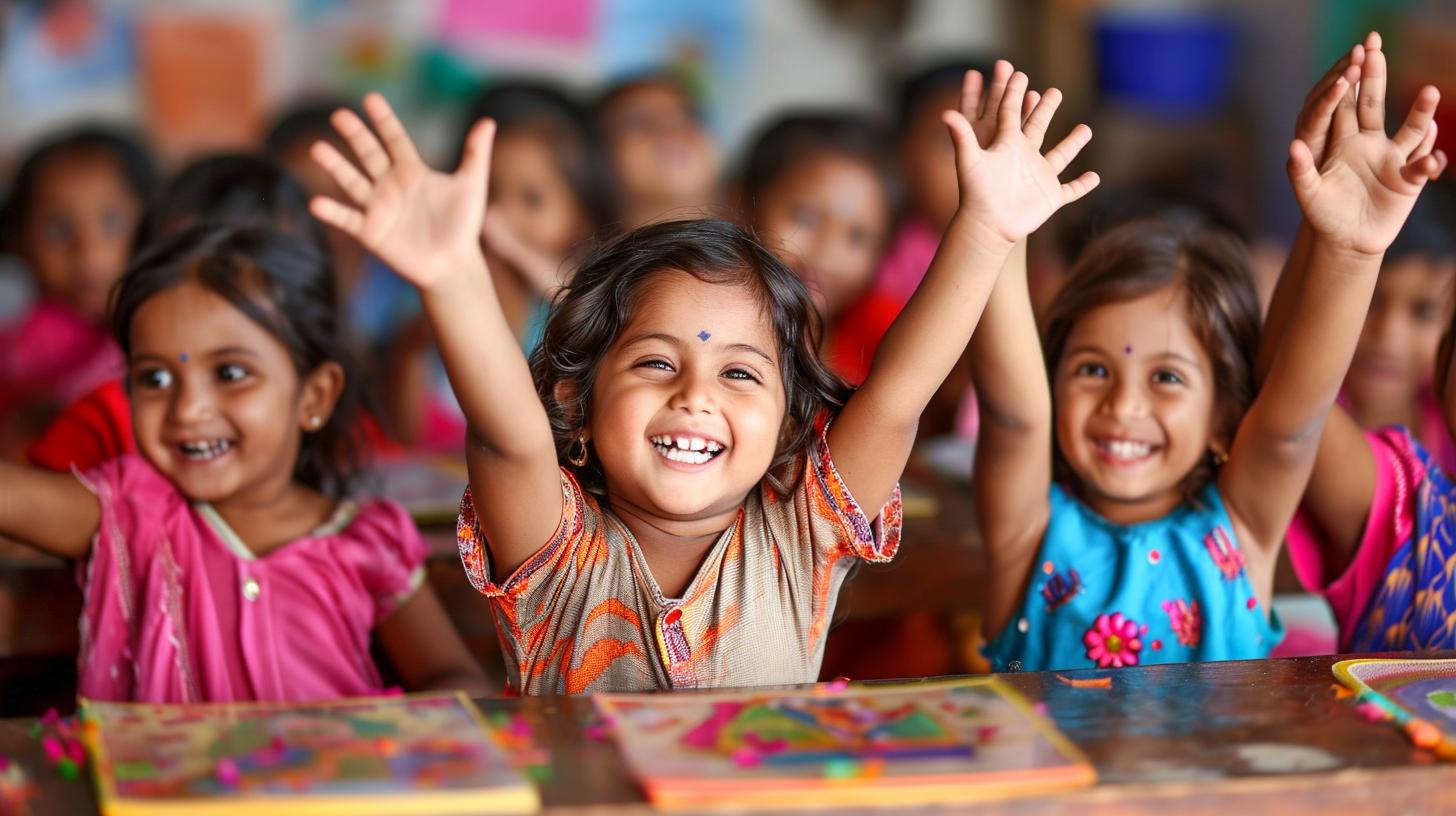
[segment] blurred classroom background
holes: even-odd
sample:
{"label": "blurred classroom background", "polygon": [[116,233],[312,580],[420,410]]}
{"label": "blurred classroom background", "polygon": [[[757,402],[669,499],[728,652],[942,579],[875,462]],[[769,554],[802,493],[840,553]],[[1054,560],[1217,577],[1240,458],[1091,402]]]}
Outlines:
{"label": "blurred classroom background", "polygon": [[[98,121],[128,128],[148,141],[164,176],[198,156],[225,150],[257,150],[278,113],[310,99],[358,99],[369,89],[385,92],[435,164],[450,162],[469,101],[496,79],[528,76],[555,79],[587,100],[612,81],[665,65],[688,79],[730,175],[740,168],[749,141],[763,124],[788,109],[848,106],[891,123],[898,83],[919,70],[952,59],[1010,58],[1031,76],[1033,88],[1060,87],[1066,96],[1056,129],[1086,120],[1097,135],[1075,169],[1096,168],[1104,189],[1033,239],[1039,257],[1066,256],[1077,229],[1064,223],[1121,203],[1120,191],[1151,186],[1221,205],[1250,239],[1270,287],[1299,217],[1283,171],[1293,120],[1314,77],[1368,30],[1382,30],[1392,62],[1391,110],[1405,110],[1414,89],[1431,82],[1456,99],[1456,2],[1441,0],[740,0],[9,0],[0,19],[0,199],[29,144],[76,123]],[[892,580],[849,581],[824,671],[872,676],[875,656],[890,646],[915,653],[918,663],[897,662],[900,675],[930,675],[978,669],[973,634],[980,557],[970,529],[969,488],[945,473],[967,470],[955,451],[906,476],[915,509],[903,557],[888,568],[861,571]],[[72,572],[53,560],[27,557],[0,542],[0,687],[7,687],[5,711],[27,707],[10,692],[51,686],[75,658],[77,593]],[[470,645],[488,666],[500,664],[487,604],[462,579],[448,516],[434,519],[430,575]],[[22,312],[33,295],[17,262],[0,256],[0,322]],[[1309,631],[1332,630],[1317,598],[1281,611],[1288,623],[1312,608]],[[1446,105],[1440,135],[1446,151],[1456,150],[1455,107]],[[416,473],[403,476],[400,492],[436,490]]]}

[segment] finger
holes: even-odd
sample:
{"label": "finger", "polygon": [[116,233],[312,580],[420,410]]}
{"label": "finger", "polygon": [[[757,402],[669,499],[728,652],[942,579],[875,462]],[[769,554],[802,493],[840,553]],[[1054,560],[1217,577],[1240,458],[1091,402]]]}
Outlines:
{"label": "finger", "polygon": [[485,118],[480,120],[472,127],[467,136],[462,153],[462,159],[456,174],[463,175],[482,191],[482,198],[488,197],[488,188],[493,140],[496,130],[496,124],[493,119]]}
{"label": "finger", "polygon": [[1303,107],[1301,111],[1301,115],[1317,101],[1322,99],[1331,86],[1342,76],[1352,83],[1358,81],[1360,66],[1363,62],[1364,52],[1363,47],[1357,44],[1336,61],[1331,67],[1316,83],[1307,96]]}
{"label": "finger", "polygon": [[359,160],[364,171],[370,179],[375,179],[387,172],[390,166],[389,156],[374,134],[358,115],[347,109],[340,109],[333,113],[330,119],[336,130],[346,141],[350,149]]}
{"label": "finger", "polygon": [[1064,203],[1071,203],[1081,198],[1096,188],[1100,183],[1100,176],[1092,171],[1087,171],[1077,178],[1069,182],[1062,184],[1062,190],[1064,197]]}
{"label": "finger", "polygon": [[994,64],[990,83],[977,111],[977,119],[989,119],[997,115],[1006,87],[1013,73],[1013,65],[1007,60],[997,60]]}
{"label": "finger", "polygon": [[1433,122],[1433,118],[1440,98],[1439,91],[1433,86],[1427,85],[1419,91],[1406,118],[1392,139],[1395,145],[1409,157],[1424,139],[1427,130]]}
{"label": "finger", "polygon": [[1323,95],[1311,105],[1300,118],[1296,136],[1311,144],[1317,140],[1321,142],[1330,129],[1333,116],[1338,106],[1349,90],[1350,83],[1344,76],[1340,76],[1328,87]]}
{"label": "finger", "polygon": [[1020,113],[1029,81],[1025,73],[1017,71],[1011,77],[1006,86],[1005,92],[1002,98],[998,115],[997,126],[999,131],[1019,131],[1021,123]]}
{"label": "finger", "polygon": [[1411,184],[1419,186],[1436,177],[1442,168],[1440,159],[1432,154],[1427,154],[1408,163],[1401,168],[1401,175],[1404,180]]}
{"label": "finger", "polygon": [[1084,124],[1078,124],[1065,138],[1045,155],[1055,173],[1059,174],[1065,170],[1092,138],[1092,129]]}
{"label": "finger", "polygon": [[1038,92],[1033,90],[1029,90],[1024,99],[1021,115],[1023,131],[1032,114],[1042,99],[1042,95]]}
{"label": "finger", "polygon": [[949,130],[956,153],[956,160],[959,169],[963,169],[964,162],[979,156],[982,150],[969,121],[958,111],[948,110],[942,113],[942,120]]}
{"label": "finger", "polygon": [[1438,166],[1432,179],[1439,178],[1445,171],[1448,165],[1448,160],[1447,155],[1444,150],[1437,149],[1430,154],[1438,160]]}
{"label": "finger", "polygon": [[980,99],[984,83],[984,79],[981,73],[977,70],[972,69],[966,73],[963,79],[960,107],[960,112],[969,119],[976,118],[979,114]]}
{"label": "finger", "polygon": [[1382,35],[1377,31],[1373,31],[1367,32],[1367,36],[1362,44],[1365,49],[1370,50],[1378,50],[1382,48]]}
{"label": "finger", "polygon": [[1379,49],[1367,49],[1359,83],[1356,111],[1360,130],[1384,132],[1385,99],[1387,80],[1387,68],[1385,56]]}
{"label": "finger", "polygon": [[364,105],[381,137],[387,150],[395,163],[422,163],[413,143],[400,120],[383,96],[378,93],[369,93],[364,100]]}
{"label": "finger", "polygon": [[1288,173],[1297,198],[1302,202],[1309,198],[1319,183],[1319,175],[1314,163],[1314,158],[1309,145],[1302,140],[1296,139],[1291,142],[1289,152]]}
{"label": "finger", "polygon": [[1438,123],[1433,120],[1427,130],[1420,144],[1410,153],[1409,158],[1412,159],[1424,156],[1432,152],[1437,138]]}
{"label": "finger", "polygon": [[361,239],[364,225],[364,216],[360,210],[345,205],[325,196],[314,196],[309,203],[309,210],[317,218],[324,223],[335,227],[356,239]]}
{"label": "finger", "polygon": [[1023,131],[1036,149],[1040,150],[1047,129],[1062,100],[1062,94],[1057,88],[1050,88],[1040,102],[1027,119]]}
{"label": "finger", "polygon": [[[1358,78],[1355,83],[1348,84],[1345,93],[1340,99],[1335,111],[1329,133],[1329,138],[1338,141],[1358,131],[1359,127],[1356,111],[1358,83]],[[1363,46],[1355,46],[1363,53]]]}
{"label": "finger", "polygon": [[356,204],[363,205],[368,201],[372,188],[372,183],[346,158],[331,143],[321,140],[314,142],[310,149],[310,156],[340,187]]}

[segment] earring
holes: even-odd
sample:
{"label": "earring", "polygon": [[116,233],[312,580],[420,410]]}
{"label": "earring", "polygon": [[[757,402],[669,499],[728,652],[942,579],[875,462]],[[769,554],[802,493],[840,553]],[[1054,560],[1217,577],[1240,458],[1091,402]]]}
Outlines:
{"label": "earring", "polygon": [[317,431],[323,424],[323,417],[316,415],[312,415],[309,420],[309,429]]}
{"label": "earring", "polygon": [[588,460],[588,451],[585,439],[585,433],[578,435],[569,445],[566,452],[566,457],[568,462],[575,467],[579,468],[584,466]]}
{"label": "earring", "polygon": [[1229,457],[1227,453],[1220,450],[1212,450],[1210,451],[1213,464],[1217,467],[1221,467],[1228,462]]}

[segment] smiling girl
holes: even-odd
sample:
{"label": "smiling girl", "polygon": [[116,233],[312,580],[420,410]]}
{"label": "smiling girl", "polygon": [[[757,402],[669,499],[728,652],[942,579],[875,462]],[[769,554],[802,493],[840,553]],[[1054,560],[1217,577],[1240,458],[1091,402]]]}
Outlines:
{"label": "smiling girl", "polygon": [[984,418],[974,484],[990,565],[986,619],[987,653],[997,670],[1037,670],[1264,657],[1283,635],[1270,607],[1275,557],[1310,475],[1322,426],[1355,348],[1354,326],[1367,311],[1383,252],[1395,237],[1426,181],[1440,169],[1431,153],[1436,93],[1427,87],[1393,139],[1384,133],[1383,58],[1376,52],[1359,67],[1348,57],[1315,88],[1319,114],[1304,120],[1290,150],[1289,178],[1314,235],[1306,284],[1262,389],[1255,394],[1253,360],[1258,344],[1258,303],[1245,250],[1222,233],[1150,222],[1128,224],[1093,243],[1049,309],[1043,343],[1038,342],[1024,273],[1002,274],[970,348]]}
{"label": "smiling girl", "polygon": [[383,98],[373,94],[364,101],[384,144],[353,114],[340,110],[335,123],[362,163],[362,173],[324,142],[314,153],[354,201],[315,200],[315,214],[351,233],[418,287],[455,390],[471,426],[467,458],[471,478],[458,527],[462,557],[471,580],[492,599],[512,684],[525,694],[803,682],[816,679],[838,587],[853,561],[891,559],[899,543],[900,504],[896,484],[909,454],[920,412],[961,353],[1012,245],[1056,210],[1096,185],[1094,176],[1063,185],[1056,178],[1091,136],[1084,128],[1042,157],[1039,146],[1056,104],[1024,107],[1025,78],[1000,110],[996,139],[983,149],[960,113],[946,117],[957,147],[962,204],[926,281],[886,337],[864,385],[852,394],[819,361],[815,311],[800,279],[738,228],[719,221],[674,221],[638,229],[585,261],[555,305],[529,369],[504,319],[478,246],[491,155],[492,122],[477,123],[455,175],[429,170]]}

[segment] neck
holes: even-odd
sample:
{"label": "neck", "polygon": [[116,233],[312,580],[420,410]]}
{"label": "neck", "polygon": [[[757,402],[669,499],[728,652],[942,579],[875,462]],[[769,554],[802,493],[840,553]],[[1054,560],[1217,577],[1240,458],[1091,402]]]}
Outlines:
{"label": "neck", "polygon": [[271,485],[214,502],[212,506],[228,525],[256,555],[261,555],[310,533],[329,519],[335,509],[335,502],[313,490],[290,480],[281,486]]}
{"label": "neck", "polygon": [[730,509],[703,518],[688,520],[662,519],[624,502],[612,504],[612,510],[632,534],[647,561],[647,565],[658,586],[666,597],[681,597],[691,583],[707,553],[738,516],[741,503]]}
{"label": "neck", "polygon": [[1091,509],[1108,522],[1119,525],[1132,525],[1160,519],[1171,513],[1183,500],[1182,491],[1176,488],[1153,495],[1129,500],[1117,499],[1098,494],[1084,487],[1081,498]]}
{"label": "neck", "polygon": [[1350,398],[1351,414],[1359,425],[1366,428],[1378,428],[1393,425],[1402,425],[1418,431],[1421,423],[1421,418],[1418,402],[1414,395],[1388,398],[1361,398],[1351,394]]}

